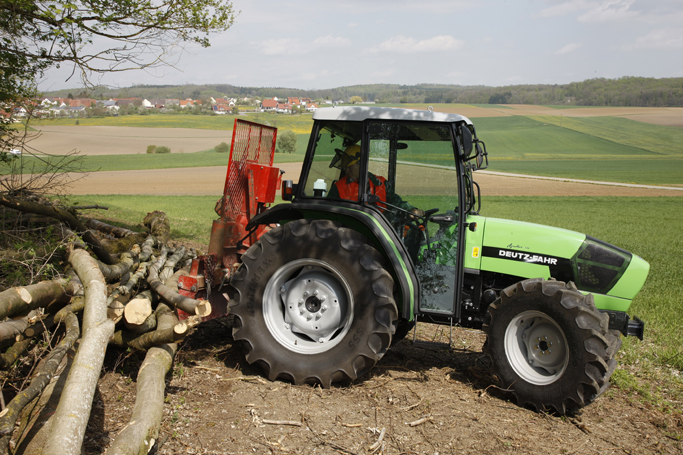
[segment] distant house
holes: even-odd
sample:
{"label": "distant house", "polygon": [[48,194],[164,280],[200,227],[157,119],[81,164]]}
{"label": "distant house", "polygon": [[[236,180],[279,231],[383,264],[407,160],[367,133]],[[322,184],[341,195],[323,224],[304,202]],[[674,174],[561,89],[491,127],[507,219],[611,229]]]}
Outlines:
{"label": "distant house", "polygon": [[187,100],[180,100],[180,102],[179,103],[181,108],[190,107],[194,106],[195,105],[201,105],[201,101],[199,100],[185,99]]}
{"label": "distant house", "polygon": [[144,107],[148,109],[153,107],[154,106],[151,102],[146,99],[143,99],[141,106]]}
{"label": "distant house", "polygon": [[314,103],[311,103],[306,105],[306,110],[310,112],[314,112],[318,110],[318,105]]}
{"label": "distant house", "polygon": [[261,110],[267,112],[275,112],[277,109],[278,103],[276,99],[269,99],[267,100],[263,100],[261,103]]}
{"label": "distant house", "polygon": [[228,104],[214,104],[212,107],[213,111],[217,113],[225,113],[230,110],[230,108]]}
{"label": "distant house", "polygon": [[291,114],[292,110],[292,106],[290,104],[284,103],[278,103],[276,107],[276,112],[278,113],[287,114]]}
{"label": "distant house", "polygon": [[296,97],[288,97],[287,102],[289,104],[293,106],[299,107],[301,105],[301,101],[300,98]]}
{"label": "distant house", "polygon": [[76,99],[70,99],[69,102],[68,106],[71,107],[92,107],[93,104],[95,104],[95,100],[89,99],[78,98]]}

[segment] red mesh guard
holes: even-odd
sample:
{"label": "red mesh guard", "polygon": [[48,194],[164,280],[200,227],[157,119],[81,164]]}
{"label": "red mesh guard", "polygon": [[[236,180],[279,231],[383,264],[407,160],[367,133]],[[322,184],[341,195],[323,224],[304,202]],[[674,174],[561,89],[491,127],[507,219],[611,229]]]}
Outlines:
{"label": "red mesh guard", "polygon": [[277,130],[276,128],[254,123],[239,119],[235,119],[232,142],[224,192],[225,197],[224,216],[233,219],[241,213],[246,215],[246,203],[245,196],[247,192],[247,165],[251,163],[263,165],[272,166],[275,150]]}

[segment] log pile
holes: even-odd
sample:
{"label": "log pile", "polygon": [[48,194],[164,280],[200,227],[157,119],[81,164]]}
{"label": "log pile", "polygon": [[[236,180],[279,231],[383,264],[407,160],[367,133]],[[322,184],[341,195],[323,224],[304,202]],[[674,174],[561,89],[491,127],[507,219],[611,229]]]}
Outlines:
{"label": "log pile", "polygon": [[[0,205],[25,213],[35,214],[55,220],[64,236],[64,254],[69,263],[59,278],[7,289],[0,293],[0,345],[4,347],[0,360],[0,369],[8,369],[38,342],[49,340],[50,349],[46,349],[34,368],[26,387],[5,404],[4,396],[0,396],[0,454],[11,453],[80,454],[97,384],[107,349],[128,349],[148,351],[139,371],[136,402],[131,421],[113,442],[108,451],[113,454],[146,453],[151,450],[158,436],[164,399],[165,377],[171,367],[178,345],[211,310],[210,303],[181,296],[177,290],[178,276],[188,273],[190,261],[197,253],[182,246],[172,248],[169,244],[170,223],[163,212],[152,212],[143,220],[148,232],[139,233],[109,225],[93,219],[80,219],[75,210],[67,210],[48,204],[0,195]],[[192,316],[179,321],[178,308]]]}

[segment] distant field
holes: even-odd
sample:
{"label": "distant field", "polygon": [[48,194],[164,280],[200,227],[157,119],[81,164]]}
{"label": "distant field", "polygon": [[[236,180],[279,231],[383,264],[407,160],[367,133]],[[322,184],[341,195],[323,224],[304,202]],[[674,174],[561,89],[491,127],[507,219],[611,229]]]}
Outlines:
{"label": "distant field", "polygon": [[[664,119],[669,123],[683,122],[683,108],[620,108],[512,105],[472,105],[434,104],[434,111],[457,112],[473,118],[478,135],[487,144],[491,171],[620,182],[667,185],[683,185],[683,128],[645,123],[639,119]],[[227,159],[209,151],[220,142],[230,142],[234,116],[145,115],[116,117],[101,119],[80,119],[77,127],[74,119],[47,121],[36,124],[44,133],[30,145],[38,149],[63,154],[75,149],[86,155],[84,162],[87,169],[105,171],[188,167],[225,166]],[[312,123],[311,115],[280,115],[260,113],[239,116],[247,120],[274,125],[281,130],[291,130],[298,134],[297,154],[276,156],[277,163],[302,161]],[[173,153],[163,156],[145,155],[145,149],[149,144],[169,146]],[[400,104],[395,107],[427,109],[429,105]]]}

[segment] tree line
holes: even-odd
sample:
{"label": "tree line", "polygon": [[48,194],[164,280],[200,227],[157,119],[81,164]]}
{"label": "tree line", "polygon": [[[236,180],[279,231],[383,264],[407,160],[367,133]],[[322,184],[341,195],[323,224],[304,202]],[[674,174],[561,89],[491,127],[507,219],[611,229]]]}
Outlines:
{"label": "tree line", "polygon": [[[87,93],[90,97],[103,99],[129,97],[154,98],[203,99],[211,97],[252,98],[264,99],[271,98],[304,97],[316,100],[347,101],[356,96],[366,101],[381,103],[436,103],[568,105],[595,106],[639,106],[646,107],[669,106],[683,106],[683,78],[665,78],[623,77],[616,79],[597,78],[566,84],[536,84],[504,86],[500,87],[423,84],[414,85],[382,84],[358,85],[319,90],[265,87],[243,87],[226,84],[182,85],[138,85],[122,89],[113,89],[105,87],[94,87]],[[68,89],[48,94],[54,96],[64,96]]]}

